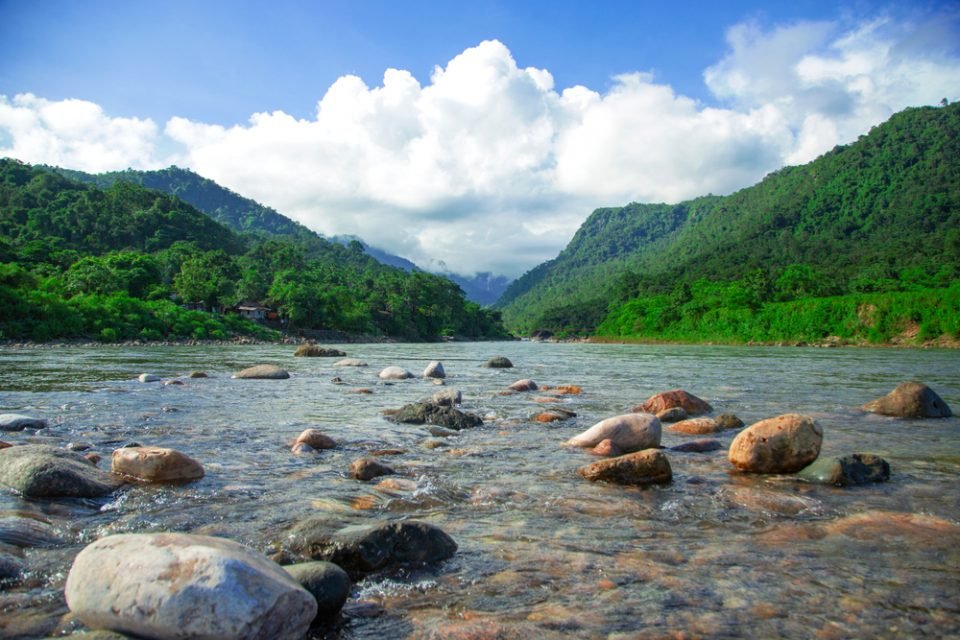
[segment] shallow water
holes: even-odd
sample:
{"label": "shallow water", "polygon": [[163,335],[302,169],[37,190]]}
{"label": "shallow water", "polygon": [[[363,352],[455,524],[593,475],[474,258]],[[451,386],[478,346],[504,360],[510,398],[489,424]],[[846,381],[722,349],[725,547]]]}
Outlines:
{"label": "shallow water", "polygon": [[[898,637],[960,637],[960,419],[913,421],[866,415],[856,408],[908,379],[923,380],[960,411],[960,354],[950,351],[600,345],[517,343],[339,345],[348,355],[370,363],[366,368],[335,368],[336,358],[293,358],[291,346],[0,349],[0,410],[46,417],[52,426],[34,434],[1,434],[6,441],[89,442],[107,460],[113,448],[129,441],[176,448],[203,462],[207,477],[186,486],[134,487],[102,500],[24,500],[0,491],[0,510],[29,511],[51,522],[70,544],[24,552],[29,571],[23,584],[0,592],[0,637],[73,633],[83,628],[63,615],[62,586],[73,557],[87,542],[117,532],[176,530],[226,536],[270,554],[282,548],[288,528],[305,517],[324,516],[343,524],[416,517],[447,530],[460,547],[453,559],[432,568],[373,576],[357,584],[338,622],[312,631],[315,638],[395,638]],[[846,489],[799,484],[788,477],[743,475],[732,472],[724,450],[705,454],[668,452],[675,479],[667,486],[644,489],[589,483],[575,471],[596,458],[559,444],[605,417],[615,416],[657,392],[683,387],[749,423],[789,411],[812,415],[825,430],[822,455],[867,452],[882,455],[893,468],[889,483]],[[380,413],[434,393],[439,388],[421,378],[384,385],[376,376],[382,367],[399,364],[418,375],[433,358],[444,362],[447,386],[464,392],[464,409],[483,416],[486,424],[448,439],[437,449],[424,446],[434,439],[423,427],[391,424]],[[523,377],[542,385],[579,384],[583,394],[563,397],[559,406],[578,413],[574,420],[546,425],[532,421],[537,393],[499,395],[508,384]],[[416,482],[416,490],[383,490],[346,476],[351,460],[382,448],[404,451],[383,460]],[[312,457],[291,456],[288,443],[304,428],[319,427],[341,445]],[[292,372],[289,381],[233,380],[231,373],[257,363],[276,363]],[[143,371],[172,378],[202,369],[209,379],[185,379],[182,387],[136,381]],[[496,371],[479,366],[492,355],[507,355],[516,368]],[[691,438],[664,432],[665,447]],[[726,446],[735,433],[718,436]]]}

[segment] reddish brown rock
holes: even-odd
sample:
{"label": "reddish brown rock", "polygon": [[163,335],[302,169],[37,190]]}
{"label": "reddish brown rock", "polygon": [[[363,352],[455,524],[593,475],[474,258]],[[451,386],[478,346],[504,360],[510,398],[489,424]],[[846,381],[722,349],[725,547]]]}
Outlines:
{"label": "reddish brown rock", "polygon": [[645,485],[669,483],[672,479],[672,471],[666,455],[658,449],[648,449],[641,451],[596,462],[579,469],[578,473],[585,478],[592,481],[601,481],[627,485]]}
{"label": "reddish brown rock", "polygon": [[704,400],[682,389],[677,389],[656,394],[648,399],[643,403],[631,409],[631,412],[644,412],[656,414],[675,407],[680,407],[691,417],[712,411],[711,405]]}
{"label": "reddish brown rock", "polygon": [[353,462],[350,467],[350,473],[353,478],[360,480],[370,480],[377,477],[395,474],[394,470],[373,458],[359,458]]}
{"label": "reddish brown rock", "polygon": [[931,389],[927,385],[917,382],[907,382],[899,385],[887,395],[863,405],[863,410],[884,415],[905,418],[937,418],[950,417],[952,413],[948,405]]}
{"label": "reddish brown rock", "polygon": [[540,423],[547,423],[566,420],[576,417],[576,413],[560,408],[553,408],[539,413],[534,416],[533,420]]}
{"label": "reddish brown rock", "polygon": [[508,386],[509,391],[522,392],[533,391],[538,389],[537,383],[530,379],[521,379]]}
{"label": "reddish brown rock", "polygon": [[336,442],[331,438],[318,429],[313,428],[309,428],[300,433],[293,445],[304,444],[314,449],[330,449],[336,447]]}
{"label": "reddish brown rock", "polygon": [[740,432],[730,445],[728,459],[740,471],[751,473],[793,473],[802,469],[815,460],[819,454],[823,436],[822,428],[811,418],[797,414],[787,414],[757,422]]}
{"label": "reddish brown rock", "polygon": [[716,420],[709,418],[693,418],[674,423],[665,428],[670,432],[690,435],[700,435],[717,433],[723,430]]}
{"label": "reddish brown rock", "polygon": [[600,456],[609,457],[614,457],[622,455],[621,449],[610,439],[605,439],[589,450],[589,453]]}
{"label": "reddish brown rock", "polygon": [[204,470],[200,463],[183,453],[173,449],[157,447],[125,447],[113,451],[111,467],[114,473],[132,477],[149,482],[163,482],[193,480],[204,477]]}

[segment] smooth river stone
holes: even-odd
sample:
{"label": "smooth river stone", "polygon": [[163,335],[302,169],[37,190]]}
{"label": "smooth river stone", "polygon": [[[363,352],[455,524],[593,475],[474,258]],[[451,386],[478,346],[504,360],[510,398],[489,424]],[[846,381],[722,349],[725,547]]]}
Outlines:
{"label": "smooth river stone", "polygon": [[335,362],[333,366],[342,367],[365,367],[369,365],[367,363],[359,359],[353,358],[346,358]]}
{"label": "smooth river stone", "polygon": [[414,377],[411,372],[398,366],[389,366],[381,370],[378,377],[383,380],[396,380],[409,379]]}
{"label": "smooth river stone", "polygon": [[821,457],[797,473],[797,477],[809,482],[839,486],[847,486],[888,481],[890,476],[890,466],[884,459],[876,455],[855,453],[843,456]]}
{"label": "smooth river stone", "polygon": [[340,567],[332,563],[321,561],[313,561],[283,566],[283,569],[293,577],[296,582],[313,595],[317,603],[317,619],[328,618],[335,615],[343,606],[349,595],[351,587],[351,581],[347,573]]}
{"label": "smooth river stone", "polygon": [[21,414],[9,413],[4,414],[0,414],[0,431],[21,431],[27,428],[35,429],[46,428],[48,424],[47,420]]}
{"label": "smooth river stone", "polygon": [[594,447],[604,440],[608,440],[619,450],[627,453],[644,449],[659,447],[661,438],[661,424],[654,414],[642,413],[630,413],[606,419],[594,425],[582,433],[566,441],[565,445],[586,448]]}
{"label": "smooth river stone", "polygon": [[422,375],[423,378],[443,379],[446,377],[444,368],[441,362],[437,361],[431,361],[426,367]]}
{"label": "smooth river stone", "polygon": [[286,370],[274,365],[262,364],[246,368],[232,375],[232,378],[239,379],[287,379],[291,376]]}
{"label": "smooth river stone", "polygon": [[538,389],[536,382],[530,379],[521,379],[509,385],[508,389],[512,391],[523,392],[533,391]]}
{"label": "smooth river stone", "polygon": [[0,482],[27,497],[99,497],[110,493],[122,485],[122,480],[112,474],[98,470],[80,454],[47,445],[22,445],[0,449]]}
{"label": "smooth river stone", "polygon": [[948,405],[931,389],[925,384],[918,382],[907,382],[899,385],[887,395],[863,405],[863,410],[884,415],[905,418],[939,418],[950,417],[952,413]]}
{"label": "smooth river stone", "polygon": [[613,458],[605,459],[580,468],[577,473],[590,481],[601,481],[626,485],[645,485],[669,483],[672,479],[672,471],[667,456],[658,449],[647,449]]}
{"label": "smooth river stone", "polygon": [[631,409],[632,412],[644,412],[657,414],[676,407],[682,408],[691,417],[712,411],[712,406],[704,400],[682,389],[677,389],[656,394],[647,399],[644,403]]}
{"label": "smooth river stone", "polygon": [[711,418],[692,418],[673,423],[666,427],[667,431],[688,435],[703,435],[721,432],[723,428],[717,421]]}
{"label": "smooth river stone", "polygon": [[112,455],[112,472],[150,482],[165,482],[195,480],[204,477],[204,471],[201,464],[187,455],[173,449],[157,447],[128,447],[115,450]]}
{"label": "smooth river stone", "polygon": [[294,353],[294,357],[342,357],[346,355],[343,351],[332,348],[326,348],[318,345],[306,344],[298,346]]}
{"label": "smooth river stone", "polygon": [[774,474],[781,473],[796,473],[818,458],[823,437],[823,430],[812,418],[796,414],[786,414],[758,422],[740,432],[729,446],[728,459],[740,472]]}

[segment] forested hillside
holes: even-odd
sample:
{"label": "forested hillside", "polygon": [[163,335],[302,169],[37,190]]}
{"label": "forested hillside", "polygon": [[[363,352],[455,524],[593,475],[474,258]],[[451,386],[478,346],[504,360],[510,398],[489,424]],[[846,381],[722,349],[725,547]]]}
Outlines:
{"label": "forested hillside", "polygon": [[621,305],[632,300],[634,310],[645,305],[636,301],[666,295],[671,310],[659,325],[661,330],[688,311],[694,315],[722,307],[758,309],[763,304],[803,299],[948,287],[960,273],[960,103],[938,108],[913,108],[897,114],[851,145],[838,147],[807,165],[782,169],[766,177],[761,183],[725,197],[708,196],[674,205],[638,204],[595,211],[557,258],[528,272],[511,286],[498,304],[509,327],[519,331],[593,332],[610,313],[621,321],[605,323],[604,331],[627,335],[657,335],[658,328],[640,323],[636,329]]}
{"label": "forested hillside", "polygon": [[185,307],[219,311],[245,300],[277,309],[286,330],[326,329],[420,340],[436,339],[444,335],[488,337],[504,335],[497,315],[465,300],[461,289],[444,278],[386,267],[364,253],[358,242],[344,247],[308,232],[291,237],[235,233],[178,198],[125,181],[117,181],[103,189],[7,158],[0,161],[0,338],[46,340],[58,337],[95,337],[101,339],[223,338],[242,331],[265,335],[264,329],[227,314],[186,311]]}

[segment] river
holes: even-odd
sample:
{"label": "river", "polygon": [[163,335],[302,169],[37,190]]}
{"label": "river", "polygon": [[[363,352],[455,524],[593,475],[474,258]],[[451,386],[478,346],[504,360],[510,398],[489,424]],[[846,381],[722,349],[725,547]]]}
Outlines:
{"label": "river", "polygon": [[[108,467],[110,450],[124,442],[173,447],[202,462],[206,477],[187,486],[136,486],[100,500],[24,500],[8,490],[0,491],[0,510],[28,511],[52,522],[70,543],[51,549],[26,549],[27,572],[20,584],[0,590],[0,634],[77,633],[83,628],[66,618],[61,589],[73,558],[84,545],[111,533],[174,530],[225,536],[272,555],[295,522],[314,515],[351,523],[414,518],[438,525],[459,543],[457,555],[437,566],[373,576],[357,583],[338,621],[314,630],[312,638],[729,638],[960,637],[960,419],[900,420],[862,413],[857,407],[912,378],[927,383],[956,411],[960,411],[960,353],[940,350],[611,345],[510,342],[481,343],[333,345],[370,364],[364,368],[334,367],[335,358],[294,358],[291,345],[79,348],[0,348],[0,411],[45,417],[51,427],[37,432],[0,434],[7,442],[90,442]],[[892,465],[890,482],[850,488],[807,485],[784,476],[748,476],[734,472],[724,451],[735,433],[719,435],[725,449],[706,454],[667,452],[675,477],[670,485],[644,489],[587,482],[575,472],[596,457],[560,446],[564,440],[660,391],[684,388],[748,423],[785,413],[810,414],[825,431],[822,454],[878,453]],[[423,427],[390,423],[381,413],[432,394],[439,388],[420,378],[388,384],[376,378],[381,368],[395,364],[420,374],[431,359],[444,363],[447,386],[463,391],[463,409],[482,416],[486,424],[438,443]],[[521,377],[543,385],[578,384],[582,394],[564,396],[559,405],[578,414],[573,420],[549,424],[534,423],[536,393],[501,395],[502,389]],[[351,460],[383,448],[403,451],[384,460],[417,484],[415,490],[381,490],[347,476]],[[307,427],[320,428],[340,444],[315,456],[293,456],[288,444]],[[280,365],[292,373],[289,380],[235,380],[230,374],[259,362]],[[183,385],[142,384],[136,377],[145,372],[183,380]],[[506,355],[516,366],[502,371],[480,366],[492,355]],[[667,448],[691,438],[664,431]],[[193,369],[208,373],[207,379],[182,378]]]}

